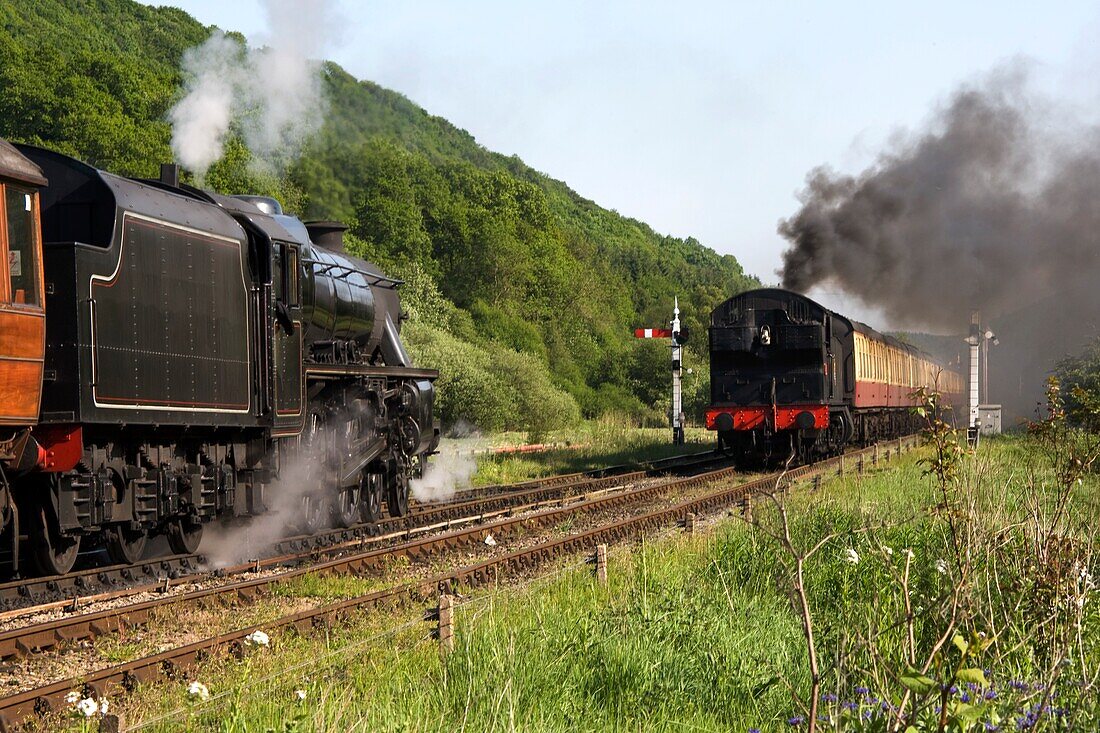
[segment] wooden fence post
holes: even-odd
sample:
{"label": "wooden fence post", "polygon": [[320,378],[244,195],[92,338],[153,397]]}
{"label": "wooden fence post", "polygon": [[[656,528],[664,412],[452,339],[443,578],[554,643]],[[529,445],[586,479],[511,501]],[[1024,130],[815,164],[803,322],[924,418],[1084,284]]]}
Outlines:
{"label": "wooden fence post", "polygon": [[879,458],[879,443],[876,441],[873,446],[872,459],[872,465],[877,466]]}
{"label": "wooden fence post", "polygon": [[865,470],[865,459],[863,454],[860,454],[858,461],[858,473],[861,478],[864,474]]}
{"label": "wooden fence post", "polygon": [[695,523],[696,517],[694,513],[689,513],[685,516],[684,523],[684,532],[689,535],[694,535],[695,531]]}
{"label": "wooden fence post", "polygon": [[439,596],[438,615],[438,635],[441,653],[445,655],[453,651],[454,646],[453,629],[453,599],[451,595],[444,593]]}
{"label": "wooden fence post", "polygon": [[608,581],[607,566],[607,544],[598,544],[596,547],[596,576],[598,583],[606,585]]}
{"label": "wooden fence post", "polygon": [[843,477],[845,472],[845,459],[843,454],[839,457],[838,464],[838,476]]}

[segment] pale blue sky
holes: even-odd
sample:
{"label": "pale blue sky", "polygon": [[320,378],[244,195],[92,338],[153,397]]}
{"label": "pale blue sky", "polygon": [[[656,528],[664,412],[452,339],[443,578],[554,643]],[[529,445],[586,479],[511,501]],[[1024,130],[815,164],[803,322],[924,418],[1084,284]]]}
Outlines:
{"label": "pale blue sky", "polygon": [[[645,221],[662,233],[696,237],[716,251],[735,254],[748,270],[773,283],[785,242],[775,233],[777,221],[798,209],[796,194],[808,170],[824,162],[844,171],[859,171],[901,129],[919,127],[958,84],[976,80],[999,65],[1019,57],[1033,61],[1037,88],[1071,102],[1091,118],[1100,107],[1100,55],[1094,49],[1100,30],[1100,4],[1084,2],[736,2],[529,2],[436,0],[400,3],[335,1],[342,28],[324,54],[354,74],[392,88],[470,132],[489,149],[518,156],[604,206]],[[181,0],[175,3],[203,22],[257,37],[265,28],[259,0]],[[818,293],[825,301],[870,319],[873,315],[835,294]]]}

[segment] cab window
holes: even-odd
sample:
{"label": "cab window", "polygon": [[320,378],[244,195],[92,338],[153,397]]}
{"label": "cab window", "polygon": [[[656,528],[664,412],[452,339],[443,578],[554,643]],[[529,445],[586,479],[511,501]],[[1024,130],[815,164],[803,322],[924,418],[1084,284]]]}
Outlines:
{"label": "cab window", "polygon": [[10,286],[10,299],[12,303],[38,306],[39,302],[39,277],[35,253],[38,234],[35,222],[35,193],[31,190],[8,184],[4,188],[4,200],[6,213],[7,263],[7,270]]}
{"label": "cab window", "polygon": [[286,247],[285,267],[286,273],[286,290],[287,304],[293,307],[299,306],[300,289],[299,282],[299,256],[298,249],[294,247]]}
{"label": "cab window", "polygon": [[277,245],[273,248],[272,257],[272,283],[275,299],[285,302],[284,293],[283,251],[284,245]]}

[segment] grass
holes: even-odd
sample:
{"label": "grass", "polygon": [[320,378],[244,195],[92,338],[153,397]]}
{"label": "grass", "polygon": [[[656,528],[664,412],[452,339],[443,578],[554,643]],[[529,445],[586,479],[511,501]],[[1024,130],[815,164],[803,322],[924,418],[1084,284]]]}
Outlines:
{"label": "grass", "polygon": [[[564,447],[535,454],[491,454],[478,456],[477,470],[473,477],[473,485],[513,483],[549,475],[576,472],[617,465],[637,465],[644,462],[686,453],[701,452],[712,449],[715,441],[714,434],[702,428],[688,428],[685,433],[685,445],[672,446],[670,429],[650,429],[627,427],[611,421],[593,421],[567,433],[552,434],[543,442],[560,444]],[[521,445],[525,442],[523,434],[517,433],[495,439],[504,445]],[[464,441],[460,449],[473,444]]]}
{"label": "grass", "polygon": [[[169,716],[143,730],[582,731],[805,730],[798,700],[809,686],[805,643],[782,552],[767,534],[777,516],[759,501],[754,508],[760,528],[732,519],[697,537],[674,535],[639,545],[611,548],[609,585],[596,585],[587,566],[574,561],[547,578],[472,592],[456,610],[456,649],[442,660],[420,606],[358,616],[346,625],[305,637],[289,632],[273,635],[272,649],[250,650],[243,661],[212,659],[184,680],[145,687],[120,704],[129,723]],[[884,730],[883,706],[896,706],[905,692],[905,627],[895,621],[905,612],[897,581],[907,565],[917,647],[926,651],[942,629],[944,606],[960,581],[951,567],[941,573],[939,562],[952,556],[940,494],[923,472],[928,448],[856,474],[828,480],[812,495],[805,484],[784,499],[795,544],[803,546],[831,534],[836,537],[808,562],[806,581],[828,697],[821,712],[831,730]],[[982,557],[979,579],[997,578],[999,587],[977,584],[965,633],[993,641],[980,652],[975,641],[966,664],[983,669],[984,684],[949,692],[951,711],[974,708],[961,698],[996,693],[977,712],[972,725],[947,730],[1015,729],[1031,706],[1047,705],[1033,727],[1054,730],[1093,730],[1098,719],[1096,693],[1079,682],[1100,667],[1100,600],[1084,596],[1072,653],[1053,699],[1046,696],[1054,627],[1028,610],[1027,568],[1016,572],[1014,562],[1025,554],[1010,531],[999,540],[1013,555]],[[982,522],[997,530],[1032,504],[1053,480],[1033,439],[1008,437],[985,443],[963,470],[983,488],[975,496]],[[1074,488],[1075,511],[1065,541],[1092,541],[1100,514],[1095,474]],[[295,594],[326,596],[356,591],[355,580],[304,581]],[[186,691],[189,679],[201,679],[219,698],[205,705],[190,701]],[[943,674],[935,664],[927,672],[938,683]],[[959,657],[949,644],[942,661]],[[939,729],[925,719],[916,730]]]}

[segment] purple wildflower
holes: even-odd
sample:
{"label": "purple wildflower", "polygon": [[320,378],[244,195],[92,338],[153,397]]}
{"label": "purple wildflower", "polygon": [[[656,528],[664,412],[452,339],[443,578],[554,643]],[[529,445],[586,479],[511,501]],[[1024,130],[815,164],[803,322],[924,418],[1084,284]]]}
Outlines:
{"label": "purple wildflower", "polygon": [[838,698],[836,694],[832,693],[826,693],[821,696],[822,701],[829,703],[833,703],[837,702]]}
{"label": "purple wildflower", "polygon": [[789,718],[787,722],[791,727],[802,725],[804,722],[804,718],[801,716],[794,716]]}

